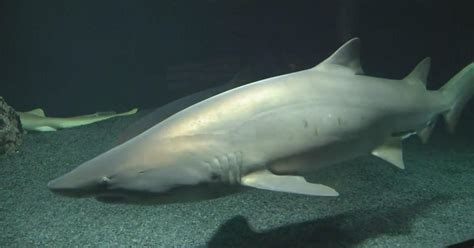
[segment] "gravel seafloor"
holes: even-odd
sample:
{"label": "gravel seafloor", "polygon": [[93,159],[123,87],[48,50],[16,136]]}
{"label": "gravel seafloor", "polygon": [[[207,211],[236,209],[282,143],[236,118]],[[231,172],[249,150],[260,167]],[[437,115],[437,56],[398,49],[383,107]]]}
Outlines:
{"label": "gravel seafloor", "polygon": [[474,120],[461,120],[456,135],[448,135],[441,124],[436,127],[429,143],[424,145],[415,137],[404,141],[405,170],[401,170],[377,158],[369,156],[332,166],[317,172],[310,180],[334,187],[341,195],[335,198],[314,197],[258,190],[250,190],[222,198],[200,202],[163,205],[143,205],[105,204],[92,199],[73,199],[54,195],[45,187],[48,181],[69,171],[81,163],[111,148],[115,139],[125,127],[144,115],[146,111],[133,116],[114,119],[86,126],[55,132],[27,134],[19,152],[13,155],[0,157],[0,247],[439,247],[474,238],[474,131],[470,127],[474,126]]}

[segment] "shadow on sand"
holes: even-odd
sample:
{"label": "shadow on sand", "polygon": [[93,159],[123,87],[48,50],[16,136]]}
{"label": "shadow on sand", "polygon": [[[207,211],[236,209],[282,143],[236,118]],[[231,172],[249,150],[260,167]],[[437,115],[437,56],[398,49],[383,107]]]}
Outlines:
{"label": "shadow on sand", "polygon": [[449,197],[437,197],[433,198],[421,200],[409,205],[405,205],[400,207],[366,209],[315,220],[281,227],[262,232],[256,232],[251,229],[244,217],[238,216],[221,225],[219,229],[207,245],[212,248],[217,247],[353,247],[366,239],[375,237],[379,235],[402,235],[410,233],[412,221],[421,215],[433,205],[443,203],[449,201]]}

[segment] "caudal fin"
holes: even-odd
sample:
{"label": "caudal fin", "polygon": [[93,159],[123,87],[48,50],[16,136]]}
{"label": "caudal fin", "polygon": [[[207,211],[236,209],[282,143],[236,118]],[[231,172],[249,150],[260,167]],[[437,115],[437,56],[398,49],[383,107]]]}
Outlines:
{"label": "caudal fin", "polygon": [[449,133],[454,133],[456,125],[459,119],[461,113],[464,106],[470,99],[474,94],[474,63],[471,63],[458,73],[439,90],[447,97],[449,101],[451,106],[449,110],[443,114]]}

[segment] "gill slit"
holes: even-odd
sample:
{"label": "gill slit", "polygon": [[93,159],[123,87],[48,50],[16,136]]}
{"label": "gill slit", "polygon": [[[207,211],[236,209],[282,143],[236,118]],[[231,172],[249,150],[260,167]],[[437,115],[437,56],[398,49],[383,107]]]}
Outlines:
{"label": "gill slit", "polygon": [[218,174],[221,182],[225,182],[231,184],[240,184],[241,180],[242,172],[243,167],[242,162],[243,153],[239,151],[239,152],[228,153],[212,157],[209,161],[204,162],[208,167],[210,171]]}

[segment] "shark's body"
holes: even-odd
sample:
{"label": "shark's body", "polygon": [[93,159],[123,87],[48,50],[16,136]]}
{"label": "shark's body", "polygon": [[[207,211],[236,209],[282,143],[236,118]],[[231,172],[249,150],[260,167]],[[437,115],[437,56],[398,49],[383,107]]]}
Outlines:
{"label": "shark's body", "polygon": [[440,91],[427,91],[424,84],[429,67],[429,59],[424,60],[404,80],[393,80],[363,76],[358,57],[359,39],[352,39],[321,64],[311,69],[255,82],[223,93],[205,100],[181,111],[127,142],[85,163],[69,173],[49,183],[49,187],[55,192],[73,196],[97,196],[103,199],[118,197],[127,199],[146,193],[158,198],[166,198],[173,194],[173,202],[187,191],[197,196],[191,189],[206,185],[205,191],[213,190],[224,185],[242,185],[264,189],[310,195],[331,196],[339,195],[335,190],[325,185],[308,183],[300,176],[324,166],[368,154],[375,155],[404,169],[401,147],[401,140],[416,132],[426,141],[438,114],[444,114],[450,125],[454,126],[462,106],[474,92],[472,64],[461,72]]}
{"label": "shark's body", "polygon": [[232,81],[220,86],[203,90],[173,101],[164,105],[154,110],[131,125],[127,129],[122,132],[117,141],[117,145],[121,144],[140,134],[149,129],[158,123],[163,121],[174,114],[182,110],[208,98],[231,89],[236,87],[237,84]]}

